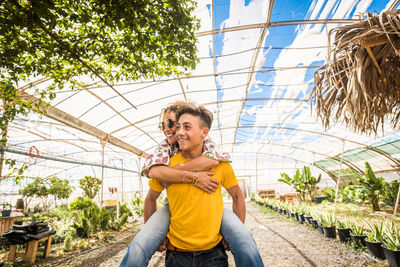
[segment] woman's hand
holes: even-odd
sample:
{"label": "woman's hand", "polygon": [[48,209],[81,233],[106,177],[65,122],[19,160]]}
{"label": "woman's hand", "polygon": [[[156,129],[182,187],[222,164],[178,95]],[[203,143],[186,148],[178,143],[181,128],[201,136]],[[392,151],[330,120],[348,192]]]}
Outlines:
{"label": "woman's hand", "polygon": [[195,186],[205,192],[210,194],[214,192],[218,189],[220,182],[215,179],[211,177],[214,173],[215,172],[204,171],[206,172],[198,172],[197,175],[197,181],[195,184]]}

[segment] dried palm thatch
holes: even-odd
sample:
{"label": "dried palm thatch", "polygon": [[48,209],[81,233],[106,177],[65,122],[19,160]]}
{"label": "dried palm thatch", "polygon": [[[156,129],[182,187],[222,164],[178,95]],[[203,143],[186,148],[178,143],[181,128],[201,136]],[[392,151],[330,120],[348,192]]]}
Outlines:
{"label": "dried palm thatch", "polygon": [[379,127],[383,127],[385,121],[389,120],[393,129],[398,130],[400,117],[400,10],[391,10],[378,15],[366,14],[366,19],[358,23],[337,28],[331,31],[329,36],[334,35],[334,41],[328,62],[315,73],[315,84],[310,97],[315,101],[318,115],[322,120],[324,126],[328,129],[331,118],[336,122],[343,122],[356,131],[376,134]]}

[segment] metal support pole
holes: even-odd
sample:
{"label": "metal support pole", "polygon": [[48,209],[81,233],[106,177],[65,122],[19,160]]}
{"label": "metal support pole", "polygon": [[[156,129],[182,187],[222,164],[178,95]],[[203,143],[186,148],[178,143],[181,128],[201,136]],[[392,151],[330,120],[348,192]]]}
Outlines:
{"label": "metal support pole", "polygon": [[2,172],[4,159],[5,155],[5,151],[3,149],[0,153],[0,182],[2,179]]}
{"label": "metal support pole", "polygon": [[400,199],[400,185],[399,187],[398,193],[397,195],[396,202],[393,214],[394,215],[397,213],[399,201]]}
{"label": "metal support pole", "polygon": [[123,159],[121,159],[121,170],[122,168],[121,173],[121,195],[122,203],[124,203],[124,181],[123,172],[124,174],[123,167]]}
{"label": "metal support pole", "polygon": [[138,165],[139,175],[139,185],[140,197],[143,198],[143,192],[144,194],[143,189],[142,177],[141,172],[141,158],[142,157],[138,156],[138,162],[137,160]]}
{"label": "metal support pole", "polygon": [[100,206],[103,207],[103,201],[104,185],[104,152],[106,143],[108,138],[104,138],[106,139],[100,140],[100,141],[102,148],[102,164],[101,181],[102,181],[101,186],[101,193]]}
{"label": "metal support pole", "polygon": [[338,195],[338,193],[340,181],[341,176],[342,168],[343,157],[345,144],[345,140],[342,140],[343,144],[342,148],[342,152],[341,156],[340,165],[339,173],[336,184],[335,199],[334,206],[333,217],[335,217],[336,206]]}
{"label": "metal support pole", "polygon": [[[5,155],[5,153],[4,149],[2,149],[0,155],[0,182],[2,179],[2,172]],[[3,133],[2,138],[1,136],[3,142],[6,144],[7,142],[8,123],[9,122],[5,122],[7,123],[5,130],[5,133]]]}
{"label": "metal support pole", "polygon": [[256,184],[255,191],[257,192],[255,192],[257,195],[258,183],[259,179],[258,172],[258,154],[256,154]]}

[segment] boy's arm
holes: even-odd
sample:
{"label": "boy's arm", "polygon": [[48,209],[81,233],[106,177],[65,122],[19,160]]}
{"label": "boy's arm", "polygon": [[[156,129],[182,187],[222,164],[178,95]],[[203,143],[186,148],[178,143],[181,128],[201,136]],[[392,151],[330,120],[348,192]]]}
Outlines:
{"label": "boy's arm", "polygon": [[232,187],[228,189],[227,188],[228,193],[232,196],[233,201],[232,206],[232,208],[234,212],[244,224],[245,222],[245,217],[246,213],[245,200],[242,192],[239,186],[240,185],[236,185]]}
{"label": "boy's arm", "polygon": [[144,204],[144,222],[146,223],[147,221],[156,210],[156,202],[161,192],[158,192],[151,189],[150,188],[145,199]]}

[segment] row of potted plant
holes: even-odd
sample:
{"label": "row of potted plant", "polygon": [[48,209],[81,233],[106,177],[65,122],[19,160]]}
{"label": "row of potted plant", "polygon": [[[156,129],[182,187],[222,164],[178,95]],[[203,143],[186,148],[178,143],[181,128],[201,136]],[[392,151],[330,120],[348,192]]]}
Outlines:
{"label": "row of potted plant", "polygon": [[386,221],[378,223],[370,223],[365,221],[368,230],[363,226],[348,220],[338,220],[333,214],[327,213],[321,213],[302,203],[288,203],[273,199],[268,199],[255,198],[251,199],[258,204],[269,208],[283,215],[296,220],[301,224],[305,223],[318,230],[328,238],[334,238],[339,237],[340,242],[346,243],[351,242],[357,248],[367,247],[370,255],[380,259],[387,259],[390,266],[400,266],[400,228],[392,221]]}

